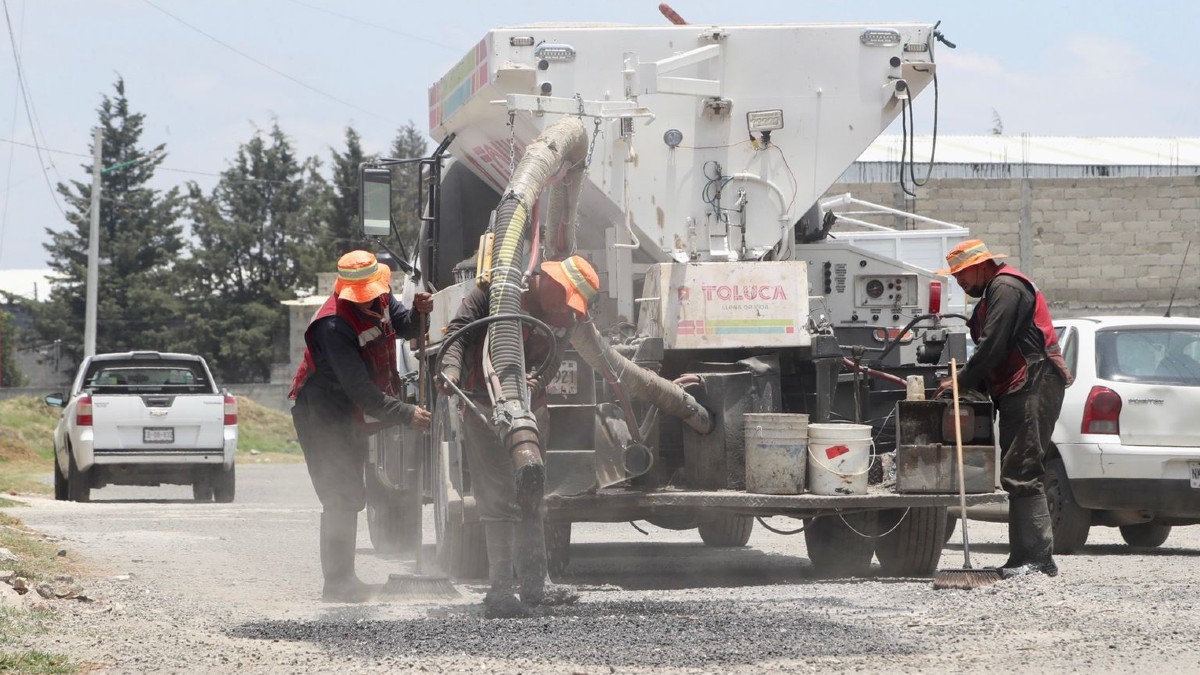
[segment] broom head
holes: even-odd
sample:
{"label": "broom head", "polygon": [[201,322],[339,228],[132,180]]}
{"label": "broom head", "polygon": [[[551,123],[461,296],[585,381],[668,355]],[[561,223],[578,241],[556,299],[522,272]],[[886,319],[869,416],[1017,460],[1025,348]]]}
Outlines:
{"label": "broom head", "polygon": [[937,570],[933,578],[933,588],[938,590],[947,589],[969,590],[986,586],[996,583],[1002,580],[1000,572],[994,569],[971,569],[955,569]]}
{"label": "broom head", "polygon": [[449,578],[441,576],[414,574],[390,574],[388,580],[379,594],[380,599],[391,600],[415,600],[448,599],[462,597]]}

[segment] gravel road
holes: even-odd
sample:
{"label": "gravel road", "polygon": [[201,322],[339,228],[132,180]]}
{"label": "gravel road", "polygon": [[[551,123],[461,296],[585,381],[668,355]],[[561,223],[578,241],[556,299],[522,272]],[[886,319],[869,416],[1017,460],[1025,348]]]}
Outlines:
{"label": "gravel road", "polygon": [[[1014,580],[971,592],[933,590],[928,579],[875,578],[831,581],[812,577],[801,536],[783,537],[756,527],[747,549],[708,550],[695,532],[675,532],[644,525],[649,537],[626,525],[576,525],[569,579],[585,589],[581,603],[524,620],[488,621],[479,612],[483,583],[459,585],[463,599],[438,603],[375,603],[358,606],[320,603],[316,536],[319,508],[303,466],[239,466],[238,502],[229,505],[191,503],[190,488],[104,488],[87,505],[29,498],[30,507],[5,510],[59,541],[71,557],[87,562],[93,575],[81,580],[94,602],[54,601],[60,618],[46,634],[27,637],[28,646],[65,654],[102,672],[387,672],[391,671],[567,673],[860,671],[864,672],[1196,672],[1200,665],[1200,527],[1176,528],[1163,548],[1134,551],[1123,545],[1116,529],[1095,528],[1083,554],[1059,557],[1061,577]],[[971,522],[975,565],[997,565],[1007,557],[1003,525]],[[360,526],[359,572],[367,581],[382,581],[389,572],[408,571],[411,563],[374,556],[364,521]],[[962,567],[957,534],[943,554],[942,567]]]}

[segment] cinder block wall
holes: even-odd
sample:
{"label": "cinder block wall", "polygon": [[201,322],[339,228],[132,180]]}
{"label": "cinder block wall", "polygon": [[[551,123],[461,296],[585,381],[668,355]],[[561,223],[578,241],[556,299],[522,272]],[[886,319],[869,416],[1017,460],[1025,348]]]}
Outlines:
{"label": "cinder block wall", "polygon": [[[1149,178],[985,179],[953,178],[935,179],[916,191],[916,199],[907,198],[895,184],[837,184],[828,194],[851,193],[854,197],[910,211],[963,226],[1032,277],[1045,294],[1057,316],[1123,312],[1160,314],[1165,310],[1178,281],[1172,315],[1200,317],[1200,176]],[[1192,244],[1185,263],[1183,256],[1189,240]]]}

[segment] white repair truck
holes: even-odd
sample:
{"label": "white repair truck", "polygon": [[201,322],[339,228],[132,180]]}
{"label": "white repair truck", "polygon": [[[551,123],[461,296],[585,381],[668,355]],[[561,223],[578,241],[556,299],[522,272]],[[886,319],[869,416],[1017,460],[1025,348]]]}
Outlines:
{"label": "white repair truck", "polygon": [[238,441],[237,406],[234,396],[219,389],[203,357],[189,354],[138,351],[102,354],[86,358],[80,366],[68,395],[55,394],[45,397],[46,404],[63,409],[54,433],[55,467],[55,496],[57,500],[88,501],[92,489],[111,484],[153,486],[163,484],[192,485],[196,501],[232,502],[235,494],[235,456]]}
{"label": "white repair truck", "polygon": [[[850,577],[867,571],[876,556],[886,574],[929,575],[939,560],[952,494],[902,494],[889,484],[885,456],[897,446],[896,402],[904,398],[906,377],[919,376],[929,387],[965,354],[966,330],[945,299],[953,281],[929,270],[966,230],[892,210],[882,212],[903,230],[887,237],[934,236],[942,249],[921,267],[880,251],[855,199],[822,197],[850,165],[935,79],[934,47],[941,37],[934,24],[688,25],[655,26],[544,24],[494,29],[430,90],[430,134],[441,143],[420,172],[428,196],[411,276],[436,294],[427,337],[422,400],[432,407],[435,423],[430,437],[398,432],[381,437],[370,455],[369,523],[376,546],[395,550],[420,543],[420,502],[432,500],[439,559],[448,574],[470,577],[484,572],[486,554],[462,448],[460,404],[434,394],[432,379],[446,345],[473,329],[486,330],[486,371],[494,427],[521,467],[533,442],[545,453],[549,553],[554,571],[568,564],[571,522],[649,522],[664,528],[693,529],[710,546],[745,546],[756,518],[780,514],[804,520],[808,555],[820,573]],[[760,494],[747,490],[745,414],[805,414],[812,423],[859,422],[871,428],[870,488],[860,494]],[[546,364],[524,364],[522,330],[538,330],[517,299],[540,260],[561,260],[575,253],[591,261],[602,286],[550,389],[550,429],[539,429],[530,409],[525,376]],[[361,168],[363,233],[385,237],[390,231],[390,165],[413,160],[382,160]],[[465,293],[482,278],[490,281],[491,316],[451,335],[445,330]],[[971,504],[1003,500],[1002,492],[969,495]],[[455,159],[442,173],[443,156]]]}

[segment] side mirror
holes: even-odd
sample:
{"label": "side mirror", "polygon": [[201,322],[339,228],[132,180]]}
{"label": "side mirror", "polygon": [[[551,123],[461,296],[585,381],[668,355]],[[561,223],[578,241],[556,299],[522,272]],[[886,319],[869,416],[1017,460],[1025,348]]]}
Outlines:
{"label": "side mirror", "polygon": [[360,229],[363,236],[387,236],[391,234],[391,219],[392,213],[391,198],[392,194],[390,169],[370,167],[360,164],[359,177],[360,207],[359,211]]}
{"label": "side mirror", "polygon": [[47,405],[60,408],[65,407],[64,399],[62,393],[55,393],[44,397],[44,401]]}

